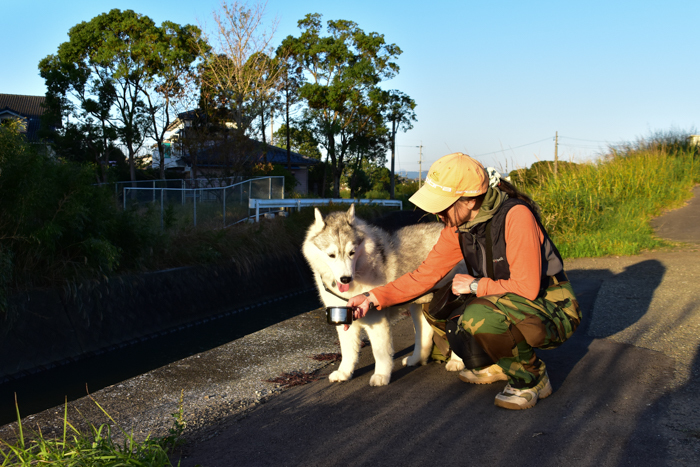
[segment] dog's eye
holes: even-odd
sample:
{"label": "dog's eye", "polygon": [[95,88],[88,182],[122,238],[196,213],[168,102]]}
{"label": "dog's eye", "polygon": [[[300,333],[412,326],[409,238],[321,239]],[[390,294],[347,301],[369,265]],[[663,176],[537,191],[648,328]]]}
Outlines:
{"label": "dog's eye", "polygon": [[327,255],[331,258],[335,258],[336,256],[336,255],[332,253],[332,254]]}
{"label": "dog's eye", "polygon": [[349,255],[350,257],[354,255],[355,253],[355,251],[351,251],[348,253],[348,257]]}

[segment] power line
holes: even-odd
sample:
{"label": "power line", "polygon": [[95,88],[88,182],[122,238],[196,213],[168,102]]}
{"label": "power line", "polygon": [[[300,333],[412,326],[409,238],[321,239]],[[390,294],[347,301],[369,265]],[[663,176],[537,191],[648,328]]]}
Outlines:
{"label": "power line", "polygon": [[474,157],[479,157],[494,154],[501,153],[507,150],[511,150],[520,148],[540,143],[546,141],[550,140],[551,136],[550,138],[547,138],[530,143],[514,147],[510,147],[506,149],[501,150],[488,153],[484,153],[473,156]]}
{"label": "power line", "polygon": [[601,147],[602,146],[583,145],[559,143],[560,146],[571,147],[569,148],[589,149],[600,149]]}
{"label": "power line", "polygon": [[[549,137],[540,140],[513,147],[510,147],[496,151],[474,155],[473,157],[478,157],[502,153],[509,150],[513,150],[537,144],[554,139],[554,137]],[[594,143],[611,144],[609,141],[595,140],[584,139],[565,136],[558,136],[558,140],[565,139],[588,142]],[[583,149],[599,149],[600,146],[565,144],[560,142],[557,144],[568,147]],[[395,147],[414,148],[418,148],[422,146],[406,145],[398,145]]]}
{"label": "power line", "polygon": [[573,140],[590,142],[603,143],[608,143],[608,141],[593,140],[576,138],[564,136],[560,136],[560,138],[572,139]]}

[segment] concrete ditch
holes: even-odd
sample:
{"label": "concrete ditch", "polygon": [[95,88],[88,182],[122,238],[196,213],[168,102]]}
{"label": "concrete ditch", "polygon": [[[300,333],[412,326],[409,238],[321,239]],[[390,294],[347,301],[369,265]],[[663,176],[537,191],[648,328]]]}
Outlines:
{"label": "concrete ditch", "polygon": [[0,384],[89,356],[119,348],[150,337],[215,318],[231,311],[293,292],[314,288],[311,272],[299,253],[278,259],[267,259],[257,264],[254,271],[248,272],[234,264],[180,268],[135,275],[127,275],[60,289],[33,290],[10,297],[10,318],[0,324],[0,354],[4,356],[0,361]]}

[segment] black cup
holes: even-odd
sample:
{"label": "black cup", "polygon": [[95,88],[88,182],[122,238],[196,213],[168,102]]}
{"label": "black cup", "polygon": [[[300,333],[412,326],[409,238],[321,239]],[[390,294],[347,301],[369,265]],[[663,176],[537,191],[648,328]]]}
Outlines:
{"label": "black cup", "polygon": [[348,324],[352,324],[353,316],[353,308],[345,306],[338,306],[334,307],[326,307],[327,323],[335,325]]}

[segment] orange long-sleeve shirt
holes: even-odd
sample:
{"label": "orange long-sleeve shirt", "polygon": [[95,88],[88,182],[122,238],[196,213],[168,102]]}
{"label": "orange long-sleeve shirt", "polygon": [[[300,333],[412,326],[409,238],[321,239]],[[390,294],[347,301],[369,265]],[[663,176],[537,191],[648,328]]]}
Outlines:
{"label": "orange long-sleeve shirt", "polygon": [[[505,229],[506,253],[510,271],[510,278],[506,280],[494,280],[483,277],[479,282],[476,296],[481,296],[511,292],[531,300],[535,299],[539,293],[542,267],[541,256],[541,246],[544,240],[544,236],[533,215],[526,206],[519,205],[512,208],[506,216]],[[446,226],[442,231],[440,237],[426,259],[415,271],[405,274],[389,284],[371,290],[378,301],[378,308],[386,307],[411,300],[428,292],[463,258],[459,242],[458,228]]]}

